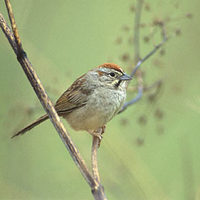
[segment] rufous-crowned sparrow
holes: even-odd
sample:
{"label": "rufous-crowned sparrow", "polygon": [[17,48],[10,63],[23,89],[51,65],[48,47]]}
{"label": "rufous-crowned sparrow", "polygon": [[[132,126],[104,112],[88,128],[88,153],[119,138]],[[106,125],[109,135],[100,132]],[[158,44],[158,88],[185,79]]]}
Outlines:
{"label": "rufous-crowned sparrow", "polygon": [[[55,108],[59,116],[61,116],[66,119],[72,128],[76,130],[84,130],[95,136],[99,136],[95,131],[102,127],[116,115],[119,111],[123,105],[126,97],[127,82],[132,78],[125,73],[118,65],[111,63],[105,63],[90,71],[80,77],[65,91],[57,101],[55,105]],[[48,119],[48,115],[46,114],[41,117],[12,136],[13,137],[23,134],[34,127],[47,119]]]}

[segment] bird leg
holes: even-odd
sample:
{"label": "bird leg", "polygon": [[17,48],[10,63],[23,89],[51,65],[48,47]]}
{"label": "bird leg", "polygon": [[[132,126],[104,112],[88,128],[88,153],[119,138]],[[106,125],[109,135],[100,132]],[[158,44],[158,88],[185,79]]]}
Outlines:
{"label": "bird leg", "polygon": [[90,134],[98,138],[99,140],[98,147],[100,147],[101,140],[103,139],[103,136],[102,136],[105,131],[106,126],[104,125],[105,126],[101,127],[94,131],[90,132]]}

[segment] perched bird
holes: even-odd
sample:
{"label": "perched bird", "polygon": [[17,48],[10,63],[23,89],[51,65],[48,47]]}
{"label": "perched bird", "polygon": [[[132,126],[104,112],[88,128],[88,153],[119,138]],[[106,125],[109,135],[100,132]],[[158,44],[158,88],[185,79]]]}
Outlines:
{"label": "perched bird", "polygon": [[[118,65],[111,63],[106,63],[101,65],[96,68],[89,71],[77,79],[60,97],[55,104],[55,108],[59,116],[61,116],[66,119],[69,124],[73,129],[78,130],[84,130],[93,135],[102,138],[96,130],[104,127],[106,123],[112,119],[119,111],[123,105],[126,97],[127,82],[132,79],[129,75],[125,74],[123,70]],[[19,135],[23,134],[44,121],[50,117],[46,114],[41,117],[13,135],[12,138]]]}

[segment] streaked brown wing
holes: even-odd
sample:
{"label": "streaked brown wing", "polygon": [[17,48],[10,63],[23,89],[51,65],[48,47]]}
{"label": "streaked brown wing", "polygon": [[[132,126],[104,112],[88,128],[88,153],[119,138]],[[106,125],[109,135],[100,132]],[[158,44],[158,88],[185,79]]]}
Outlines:
{"label": "streaked brown wing", "polygon": [[76,109],[85,105],[87,101],[88,97],[88,95],[92,92],[87,90],[86,91],[87,85],[86,81],[82,76],[73,83],[61,96],[57,101],[55,107],[56,110],[60,115],[69,113],[75,109]]}

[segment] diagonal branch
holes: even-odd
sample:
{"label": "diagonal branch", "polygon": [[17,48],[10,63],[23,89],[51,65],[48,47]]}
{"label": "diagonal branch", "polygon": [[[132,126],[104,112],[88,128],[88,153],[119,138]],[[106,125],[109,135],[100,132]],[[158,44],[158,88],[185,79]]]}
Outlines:
{"label": "diagonal branch", "polygon": [[133,98],[133,99],[125,103],[124,104],[122,108],[118,113],[119,114],[126,110],[128,107],[140,100],[143,94],[143,88],[142,87],[138,87],[138,91],[137,96]]}
{"label": "diagonal branch", "polygon": [[38,97],[43,107],[47,113],[50,119],[58,133],[65,146],[68,150],[75,163],[79,169],[81,173],[91,188],[93,196],[97,200],[106,199],[103,188],[92,176],[78,150],[73,143],[68,132],[66,130],[54,108],[52,103],[45,91],[43,86],[42,86],[41,82],[33,68],[25,52],[22,47],[16,24],[14,18],[11,5],[9,0],[5,0],[6,5],[11,23],[13,32],[13,34],[6,22],[2,14],[0,12],[0,26],[17,56],[17,58],[23,69],[36,94]]}
{"label": "diagonal branch", "polygon": [[153,51],[151,51],[144,57],[140,60],[139,60],[131,73],[131,77],[133,77],[135,74],[137,70],[145,61],[159,50],[161,46],[163,46],[165,42],[166,42],[168,38],[164,35],[163,40],[157,45],[151,50]]}
{"label": "diagonal branch", "polygon": [[144,90],[142,73],[141,70],[138,70],[139,68],[142,64],[159,50],[161,46],[163,46],[167,39],[164,23],[159,24],[159,26],[161,29],[162,41],[153,48],[146,56],[141,59],[140,58],[140,24],[142,8],[144,0],[137,0],[136,12],[135,14],[134,33],[134,51],[135,49],[134,59],[136,63],[131,73],[131,77],[135,76],[138,83],[137,89],[138,91],[137,96],[132,99],[124,104],[122,108],[119,112],[118,114],[119,114],[138,101],[142,98]]}
{"label": "diagonal branch", "polygon": [[3,32],[7,38],[15,53],[17,54],[18,48],[16,43],[15,40],[14,36],[12,32],[6,22],[2,14],[0,12],[0,26]]}
{"label": "diagonal branch", "polygon": [[17,45],[17,48],[19,48],[19,52],[22,47],[21,42],[18,31],[15,20],[14,15],[12,9],[12,7],[10,3],[10,0],[5,0],[5,3],[7,8],[8,14],[11,24],[12,30],[14,34],[15,41]]}
{"label": "diagonal branch", "polygon": [[[131,77],[133,77],[135,74],[137,70],[146,60],[157,52],[164,44],[168,39],[164,33],[163,35],[163,40],[157,45],[144,57],[140,60],[139,60],[131,73]],[[143,93],[143,87],[140,87],[139,85],[138,89],[138,93],[136,97],[135,97],[131,100],[130,101],[125,103],[122,108],[119,112],[118,114],[119,114],[125,110],[131,105],[135,103],[142,97]]]}
{"label": "diagonal branch", "polygon": [[[135,56],[134,60],[136,64],[140,59],[140,26],[141,16],[144,0],[137,0],[137,6],[135,15],[134,30],[134,44]],[[120,112],[122,112],[124,108],[129,107],[127,106],[131,105],[136,102],[142,97],[143,93],[143,82],[142,71],[140,70],[138,70],[135,76],[136,76],[136,81],[137,79],[138,84],[137,88],[138,92],[137,96],[133,99],[125,104]]]}
{"label": "diagonal branch", "polygon": [[[61,138],[63,142],[70,152],[71,155],[77,165],[81,171],[83,175],[87,181],[89,185],[93,186],[95,183],[86,166],[84,161],[81,157],[80,154],[73,143],[72,143],[71,139],[69,135],[66,131],[55,110],[52,103],[46,93],[37,75],[33,69],[32,66],[25,53],[18,59],[20,63],[30,82],[38,97],[44,108],[48,114],[56,129],[58,131]],[[10,46],[14,47],[16,45],[11,36],[13,35],[6,35],[6,37],[9,38],[9,42],[13,45]],[[4,22],[6,22],[5,21],[0,13],[0,22]],[[3,30],[4,30],[5,35],[11,31],[5,31],[3,28],[2,23],[0,25]],[[17,54],[17,50],[15,53]],[[8,25],[7,28],[8,30]]]}

